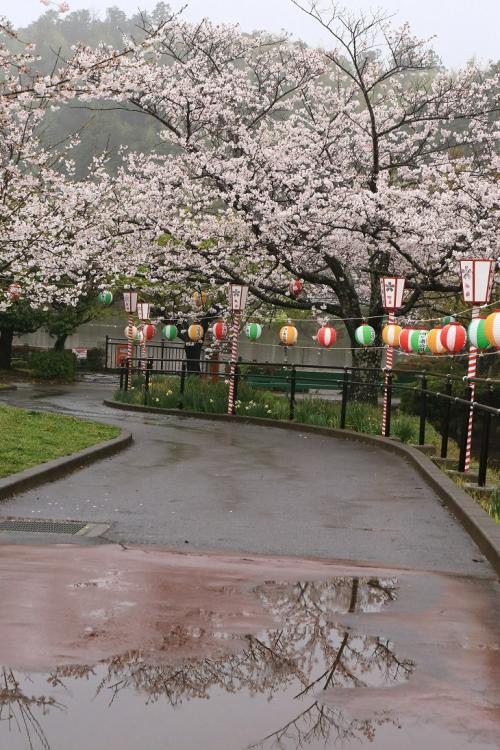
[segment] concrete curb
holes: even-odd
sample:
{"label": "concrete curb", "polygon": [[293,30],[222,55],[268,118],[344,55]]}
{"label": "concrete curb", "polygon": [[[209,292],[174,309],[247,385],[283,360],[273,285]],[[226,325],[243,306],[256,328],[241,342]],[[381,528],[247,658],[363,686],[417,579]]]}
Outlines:
{"label": "concrete curb", "polygon": [[84,449],[69,456],[64,456],[0,479],[0,501],[15,494],[56,479],[93,462],[111,455],[129,446],[133,440],[131,432],[124,432],[115,438]]}
{"label": "concrete curb", "polygon": [[160,408],[127,404],[112,400],[105,400],[104,404],[109,407],[129,411],[161,414],[179,417],[242,423],[308,433],[366,443],[397,455],[409,461],[426,480],[444,504],[453,514],[472,538],[500,577],[500,528],[476,502],[447,476],[426,456],[416,449],[410,447],[399,441],[352,431],[321,427],[293,422],[285,422],[260,418],[219,414],[208,414],[204,412],[186,412],[182,410]]}

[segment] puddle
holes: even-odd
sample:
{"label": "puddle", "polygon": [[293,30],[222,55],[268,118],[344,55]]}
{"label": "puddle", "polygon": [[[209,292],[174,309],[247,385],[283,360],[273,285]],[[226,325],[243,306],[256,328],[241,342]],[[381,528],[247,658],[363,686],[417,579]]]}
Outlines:
{"label": "puddle", "polygon": [[336,578],[331,577],[332,568],[321,563],[189,555],[104,547],[70,549],[62,545],[51,548],[11,548],[0,552],[3,574],[0,578],[0,685],[0,748],[7,750],[324,750],[329,748],[377,750],[420,750],[425,749],[492,750],[498,746],[498,680],[500,656],[493,633],[499,613],[486,585],[481,591],[477,581],[401,574],[399,581],[380,572],[354,578],[351,570],[335,565]]}
{"label": "puddle", "polygon": [[[360,633],[336,621],[336,616],[349,613],[376,613],[398,596],[395,579],[353,578],[342,577],[329,581],[293,583],[265,582],[252,590],[276,625],[256,634],[230,633],[221,628],[208,632],[201,625],[171,624],[165,627],[159,642],[89,665],[60,665],[45,673],[26,673],[7,668],[0,670],[0,746],[13,750],[105,750],[169,749],[176,750],[217,750],[325,748],[338,744],[372,742],[381,727],[397,727],[397,718],[383,712],[370,719],[357,719],[321,700],[323,691],[334,689],[390,688],[409,681],[416,666],[401,654],[391,641],[379,635]],[[107,616],[105,609],[88,612],[97,625],[85,628],[88,640],[104,635],[98,622]],[[108,578],[75,584],[78,589],[108,587]],[[366,620],[376,633],[376,617]],[[221,587],[220,593],[227,595],[227,587]]]}

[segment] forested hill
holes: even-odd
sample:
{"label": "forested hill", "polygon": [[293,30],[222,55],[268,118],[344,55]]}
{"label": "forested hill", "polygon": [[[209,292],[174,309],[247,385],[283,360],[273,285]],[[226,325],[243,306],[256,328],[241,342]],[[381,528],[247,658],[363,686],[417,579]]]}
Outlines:
{"label": "forested hill", "polygon": [[[158,128],[152,119],[141,114],[118,111],[103,112],[80,108],[77,102],[53,112],[48,113],[44,126],[43,139],[50,143],[57,143],[69,134],[84,128],[80,145],[75,150],[73,155],[77,163],[77,177],[85,176],[87,166],[93,154],[99,153],[108,148],[112,151],[112,164],[117,162],[116,149],[122,144],[133,150],[147,152],[153,148],[158,150],[162,148],[158,135]],[[115,6],[107,10],[104,18],[100,19],[86,10],[79,10],[63,16],[54,11],[48,11],[28,27],[18,30],[20,38],[24,41],[35,43],[37,52],[41,57],[40,69],[47,73],[53,68],[58,55],[66,60],[71,53],[71,47],[79,42],[95,47],[101,42],[120,48],[123,43],[123,34],[140,37],[141,18],[139,14],[129,17]],[[168,5],[160,1],[148,16],[152,21],[157,21],[171,14]]]}
{"label": "forested hill", "polygon": [[[154,119],[137,112],[125,111],[124,108],[103,112],[101,108],[117,107],[111,103],[99,103],[92,109],[77,102],[73,102],[55,112],[49,112],[44,123],[43,140],[51,144],[60,142],[74,132],[81,131],[81,144],[72,152],[76,163],[76,178],[85,178],[88,165],[93,155],[108,150],[111,154],[110,169],[120,161],[117,152],[119,146],[126,146],[131,150],[147,153],[154,149],[159,152],[168,148],[159,138],[160,127]],[[21,40],[35,43],[37,51],[41,57],[40,68],[46,73],[53,69],[59,56],[64,60],[71,56],[71,47],[79,42],[95,47],[101,42],[120,48],[123,44],[123,35],[141,38],[143,19],[139,13],[129,17],[117,7],[110,7],[102,19],[86,10],[75,11],[62,16],[55,11],[48,11],[28,27],[18,30]],[[147,16],[154,23],[172,15],[168,4],[160,1]],[[460,130],[463,124],[459,122],[453,126]]]}

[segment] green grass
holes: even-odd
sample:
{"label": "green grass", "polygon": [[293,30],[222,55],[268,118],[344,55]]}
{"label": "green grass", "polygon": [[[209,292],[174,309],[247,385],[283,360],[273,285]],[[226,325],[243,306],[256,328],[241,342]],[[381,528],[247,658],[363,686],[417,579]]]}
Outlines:
{"label": "green grass", "polygon": [[114,438],[120,433],[119,428],[97,423],[85,421],[74,417],[26,410],[2,405],[0,409],[0,477],[4,477],[59,457],[69,455],[89,446]]}

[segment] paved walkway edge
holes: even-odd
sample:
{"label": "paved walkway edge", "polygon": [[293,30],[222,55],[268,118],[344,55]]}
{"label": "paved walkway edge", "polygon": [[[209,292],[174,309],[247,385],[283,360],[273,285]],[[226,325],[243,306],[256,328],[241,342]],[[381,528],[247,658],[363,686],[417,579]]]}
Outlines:
{"label": "paved walkway edge", "polygon": [[416,449],[394,440],[352,431],[321,427],[294,422],[287,422],[254,417],[234,416],[160,408],[129,404],[112,400],[105,400],[104,405],[113,408],[128,411],[152,413],[179,417],[243,423],[309,433],[366,443],[400,456],[410,462],[432,487],[445,505],[457,519],[472,538],[500,577],[500,528],[474,500],[448,477],[426,456]]}
{"label": "paved walkway edge", "polygon": [[64,456],[0,479],[0,501],[15,494],[56,479],[68,473],[113,454],[129,446],[133,440],[131,432],[123,432],[119,436],[108,441],[102,442],[79,451],[69,456]]}

